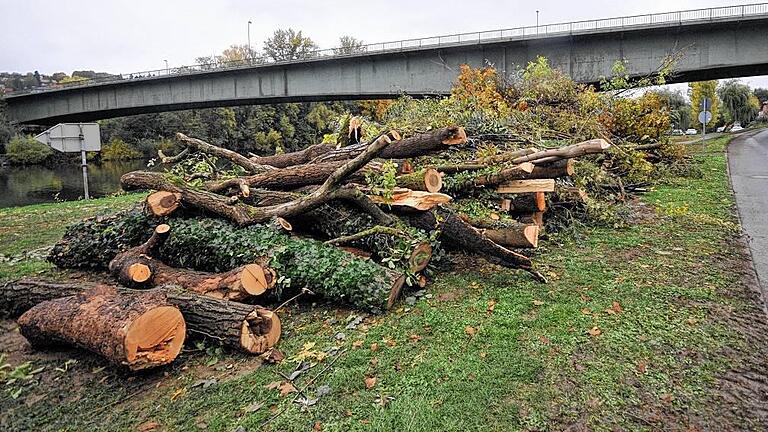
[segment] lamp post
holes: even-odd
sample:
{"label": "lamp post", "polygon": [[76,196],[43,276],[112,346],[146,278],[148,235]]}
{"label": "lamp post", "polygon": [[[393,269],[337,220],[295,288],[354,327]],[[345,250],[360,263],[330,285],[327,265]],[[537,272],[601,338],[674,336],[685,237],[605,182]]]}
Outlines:
{"label": "lamp post", "polygon": [[247,24],[248,24],[247,28],[248,50],[248,59],[250,60],[252,59],[252,55],[250,39],[250,25],[253,23],[249,20]]}
{"label": "lamp post", "polygon": [[536,33],[538,36],[539,32],[539,10],[536,10]]}
{"label": "lamp post", "polygon": [[164,60],[166,68],[166,73],[169,74],[170,74],[169,65],[167,60]]}

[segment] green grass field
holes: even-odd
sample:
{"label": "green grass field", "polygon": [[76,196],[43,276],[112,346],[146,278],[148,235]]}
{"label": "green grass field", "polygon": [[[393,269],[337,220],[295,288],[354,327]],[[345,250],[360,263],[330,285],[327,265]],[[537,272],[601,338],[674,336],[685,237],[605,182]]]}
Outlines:
{"label": "green grass field", "polygon": [[[15,400],[4,393],[0,397],[0,424],[15,430],[137,430],[138,425],[159,430],[253,431],[260,430],[295,431],[318,430],[330,431],[565,430],[686,430],[720,421],[717,394],[712,390],[717,375],[727,369],[731,360],[726,353],[744,343],[721,318],[719,311],[744,307],[729,291],[740,282],[732,267],[744,252],[731,240],[739,233],[725,167],[725,137],[710,142],[708,151],[696,155],[703,177],[677,179],[642,196],[636,224],[620,229],[580,229],[576,235],[557,236],[546,243],[534,261],[551,283],[538,284],[525,274],[462,258],[453,272],[440,275],[428,287],[428,294],[383,316],[368,316],[355,329],[346,326],[357,313],[320,304],[295,306],[283,313],[284,337],[279,346],[286,358],[276,366],[261,365],[259,360],[221,352],[214,345],[191,347],[171,368],[132,377],[114,370],[87,354],[68,351],[59,356],[24,354],[36,366],[45,366]],[[4,258],[23,257],[26,252],[52,245],[68,223],[94,213],[128,206],[141,196],[131,195],[88,202],[65,203],[0,210],[0,253]],[[13,263],[0,263],[0,279],[51,271],[51,266],[36,256]],[[280,394],[279,385],[303,360],[312,366],[293,381],[301,393]],[[54,369],[71,356],[78,361],[61,372]],[[757,427],[744,418],[743,428]],[[293,403],[297,397],[310,403]]]}

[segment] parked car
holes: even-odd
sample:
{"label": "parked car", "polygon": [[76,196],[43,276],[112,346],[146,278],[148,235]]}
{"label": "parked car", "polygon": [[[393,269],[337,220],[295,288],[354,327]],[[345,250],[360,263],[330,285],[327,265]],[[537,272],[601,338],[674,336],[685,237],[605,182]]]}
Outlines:
{"label": "parked car", "polygon": [[732,127],[730,131],[733,132],[738,132],[743,130],[744,129],[739,123],[735,123],[733,127]]}
{"label": "parked car", "polygon": [[721,126],[716,129],[716,132],[724,132],[725,128],[725,126]]}
{"label": "parked car", "polygon": [[675,129],[671,131],[671,135],[676,136],[680,136],[684,135],[684,132],[680,129]]}
{"label": "parked car", "polygon": [[692,128],[690,128],[685,131],[686,136],[687,135],[695,135],[697,134],[697,130]]}

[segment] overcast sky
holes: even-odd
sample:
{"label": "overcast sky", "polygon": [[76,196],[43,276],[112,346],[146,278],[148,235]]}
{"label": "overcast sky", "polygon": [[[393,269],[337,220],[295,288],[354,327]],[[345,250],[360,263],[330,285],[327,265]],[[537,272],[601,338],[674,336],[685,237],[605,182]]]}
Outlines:
{"label": "overcast sky", "polygon": [[[247,44],[247,21],[251,20],[251,44],[254,49],[261,49],[262,41],[278,28],[293,28],[304,32],[323,48],[335,47],[341,35],[350,35],[369,43],[446,34],[534,25],[538,8],[540,24],[679,10],[754,3],[758,1],[708,0],[643,0],[639,1],[595,0],[438,0],[428,1],[406,0],[328,0],[301,1],[297,0],[59,0],[0,0],[0,71],[28,72],[36,70],[48,74],[60,71],[68,73],[80,69],[124,73],[164,68],[165,58],[173,66],[194,63],[195,57],[219,53],[231,44]],[[768,87],[768,77],[744,79],[752,85]]]}

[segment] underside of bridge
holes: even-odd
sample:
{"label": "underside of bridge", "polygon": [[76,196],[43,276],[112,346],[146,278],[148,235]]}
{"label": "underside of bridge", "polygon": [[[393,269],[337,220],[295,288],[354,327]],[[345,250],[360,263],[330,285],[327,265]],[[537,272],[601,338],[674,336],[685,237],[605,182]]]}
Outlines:
{"label": "underside of bridge", "polygon": [[308,60],[286,64],[265,65],[149,78],[131,79],[24,95],[6,97],[10,115],[20,123],[44,125],[72,121],[88,121],[121,116],[186,109],[274,103],[395,98],[405,93],[417,97],[445,95],[449,92],[462,63],[477,67],[491,64],[504,73],[511,74],[538,56],[547,57],[553,66],[564,71],[577,81],[594,83],[609,75],[615,62],[626,59],[631,76],[652,75],[669,56],[679,57],[670,83],[768,74],[768,16],[745,18],[703,23],[650,26],[630,29],[605,29],[600,31],[525,39],[487,41],[346,57]]}

